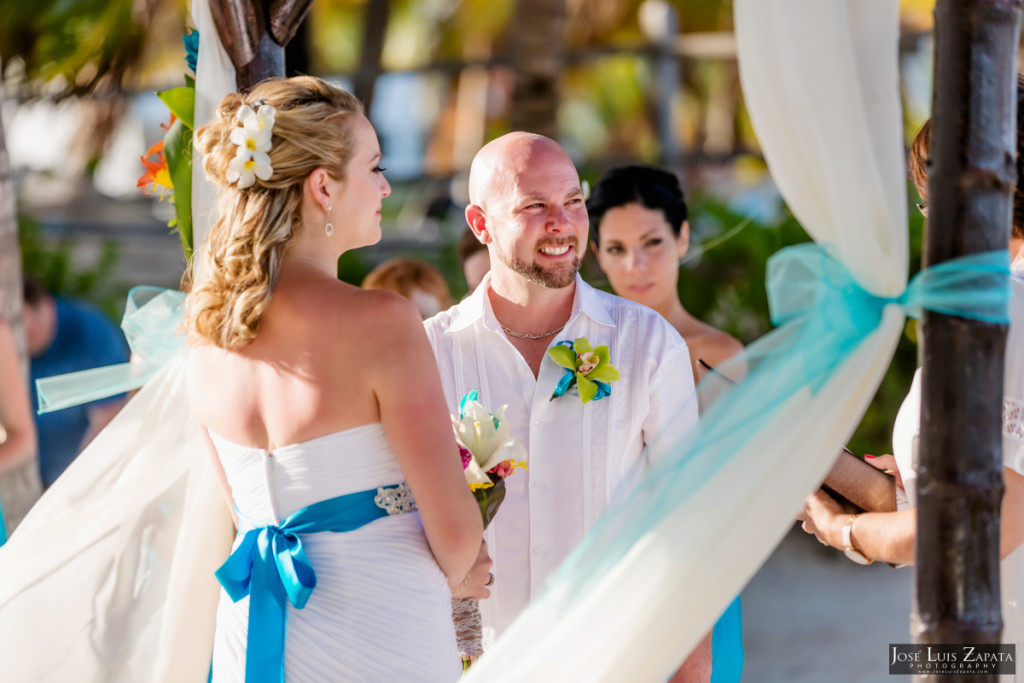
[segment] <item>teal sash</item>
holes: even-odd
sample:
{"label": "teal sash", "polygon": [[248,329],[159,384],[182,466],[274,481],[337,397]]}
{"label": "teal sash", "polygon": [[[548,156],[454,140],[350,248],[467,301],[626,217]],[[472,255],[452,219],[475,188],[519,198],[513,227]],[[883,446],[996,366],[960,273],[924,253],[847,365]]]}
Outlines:
{"label": "teal sash", "polygon": [[302,535],[321,532],[345,532],[355,530],[390,513],[374,501],[382,492],[378,489],[348,494],[315,503],[288,516],[281,524],[238,529],[243,538],[223,565],[216,571],[216,577],[234,603],[248,595],[250,599],[249,607],[245,678],[248,683],[278,683],[284,681],[284,654],[286,599],[297,609],[303,609],[316,585],[315,572],[303,549]]}

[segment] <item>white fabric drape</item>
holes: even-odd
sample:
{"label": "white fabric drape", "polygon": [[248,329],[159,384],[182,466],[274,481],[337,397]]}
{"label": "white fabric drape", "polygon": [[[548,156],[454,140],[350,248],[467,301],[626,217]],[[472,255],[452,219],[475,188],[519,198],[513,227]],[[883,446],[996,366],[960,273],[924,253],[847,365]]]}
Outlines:
{"label": "white fabric drape", "polygon": [[[208,0],[193,0],[192,7],[193,20],[200,35],[200,43],[197,61],[194,131],[212,120],[223,97],[236,89],[236,73],[230,58],[220,41],[214,24]],[[196,256],[193,276],[197,284],[202,278],[202,260],[198,257],[217,218],[217,188],[206,180],[202,165],[202,155],[194,149],[192,186],[193,242]]]}
{"label": "white fabric drape", "polygon": [[231,521],[185,397],[184,355],[178,355],[135,396],[43,496],[0,552],[0,656],[6,681],[205,681],[209,668],[218,585],[212,573],[227,556],[232,536]]}
{"label": "white fabric drape", "polygon": [[[788,529],[807,495],[819,485],[840,447],[855,428],[883,376],[903,327],[904,314],[892,305],[884,311],[882,323],[814,395],[807,388],[786,402],[777,416],[699,491],[656,524],[580,601],[569,605],[540,596],[469,672],[467,681],[578,680],[597,681],[664,681],[712,626],[716,617],[756,571]],[[894,0],[735,0],[735,17],[741,79],[746,103],[773,176],[796,216],[817,241],[831,245],[864,288],[878,295],[897,296],[906,286],[907,254],[905,178],[898,78],[898,2]]]}
{"label": "white fabric drape", "polygon": [[[204,683],[209,674],[219,586],[213,573],[227,556],[235,530],[186,398],[185,352],[172,359],[121,411],[38,502],[0,553],[0,663],[6,680],[61,683],[65,681]],[[211,120],[223,95],[234,90],[235,72],[217,36],[207,0],[194,0],[191,9],[200,38],[194,128]],[[198,153],[193,166],[193,216],[195,252],[200,254],[215,219],[216,190],[205,179]]]}

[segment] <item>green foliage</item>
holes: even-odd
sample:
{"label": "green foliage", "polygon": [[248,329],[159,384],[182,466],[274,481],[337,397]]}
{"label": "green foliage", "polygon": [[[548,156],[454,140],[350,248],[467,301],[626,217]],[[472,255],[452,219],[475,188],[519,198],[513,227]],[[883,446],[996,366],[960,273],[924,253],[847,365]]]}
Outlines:
{"label": "green foliage", "polygon": [[194,80],[189,79],[193,83],[190,85],[178,87],[158,92],[157,95],[174,115],[189,129],[194,128],[195,91]]}
{"label": "green foliage", "polygon": [[[175,206],[176,217],[171,223],[179,237],[186,260],[191,259],[193,251],[192,196],[192,145],[193,133],[183,118],[178,118],[169,128],[164,139],[164,152],[174,191],[173,202]],[[194,89],[181,88],[191,92],[194,100]]]}
{"label": "green foliage", "polygon": [[106,76],[112,75],[116,84],[127,68],[139,58],[146,43],[145,16],[136,12],[132,0],[35,0],[31,2],[0,2],[0,62],[6,65],[17,59],[23,64],[25,80],[47,82],[59,77],[63,79],[69,91],[89,91]]}
{"label": "green foliage", "polygon": [[19,242],[24,273],[36,279],[48,292],[87,301],[98,306],[113,320],[119,321],[123,311],[128,288],[114,284],[112,279],[119,257],[118,245],[111,240],[105,240],[101,245],[99,257],[95,265],[85,268],[76,265],[71,260],[76,241],[67,235],[54,244],[43,238],[41,226],[36,220],[24,215],[19,215]]}
{"label": "green foliage", "polygon": [[366,264],[360,250],[350,250],[343,253],[338,262],[338,278],[343,281],[356,286],[361,286],[362,282],[369,273],[372,268]]}
{"label": "green foliage", "polygon": [[696,199],[691,209],[691,245],[710,244],[711,240],[734,230],[733,236],[706,250],[692,247],[680,271],[679,283],[680,297],[687,310],[702,320],[733,335],[746,344],[771,330],[765,286],[765,277],[768,258],[782,248],[807,241],[809,237],[789,211],[785,209],[780,221],[767,223],[739,215],[720,201],[709,197]]}

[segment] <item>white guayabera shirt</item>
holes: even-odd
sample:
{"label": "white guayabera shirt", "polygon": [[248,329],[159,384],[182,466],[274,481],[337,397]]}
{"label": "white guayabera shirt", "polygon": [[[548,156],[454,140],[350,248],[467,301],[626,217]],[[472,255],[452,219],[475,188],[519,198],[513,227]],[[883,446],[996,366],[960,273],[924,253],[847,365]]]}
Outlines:
{"label": "white guayabera shirt", "polygon": [[489,302],[490,274],[466,300],[423,323],[436,356],[450,412],[457,414],[460,399],[468,392],[479,388],[479,401],[492,411],[505,404],[511,434],[521,440],[529,453],[529,471],[517,470],[507,481],[507,497],[486,535],[496,577],[489,599],[481,602],[486,642],[510,624],[601,514],[610,499],[627,481],[631,484],[697,423],[697,406],[688,350],[680,335],[654,310],[592,288],[577,275],[572,312],[563,330],[550,338],[552,344],[585,336],[593,346],[608,345],[611,364],[618,368],[622,379],[611,384],[610,396],[583,405],[575,390],[551,401],[552,393],[565,371],[548,357],[544,358],[537,378],[503,332]]}

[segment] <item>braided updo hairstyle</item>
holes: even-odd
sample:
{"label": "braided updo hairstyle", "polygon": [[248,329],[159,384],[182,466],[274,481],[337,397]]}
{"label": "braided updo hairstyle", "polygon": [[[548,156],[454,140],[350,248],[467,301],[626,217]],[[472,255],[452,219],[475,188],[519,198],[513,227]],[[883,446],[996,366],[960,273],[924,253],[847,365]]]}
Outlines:
{"label": "braided updo hairstyle", "polygon": [[[353,151],[351,122],[364,111],[356,97],[315,77],[301,76],[264,81],[246,94],[232,93],[223,98],[214,121],[196,130],[195,146],[203,155],[203,166],[208,178],[218,186],[220,216],[209,237],[204,257],[206,279],[189,293],[186,323],[193,339],[230,350],[242,348],[257,336],[262,318],[278,279],[283,253],[300,222],[304,181],[315,170],[322,167],[333,179],[342,180]],[[269,154],[273,175],[244,189],[228,179],[229,165],[239,148],[229,138],[239,124],[235,115],[244,104],[256,110],[267,105],[276,108]]]}

